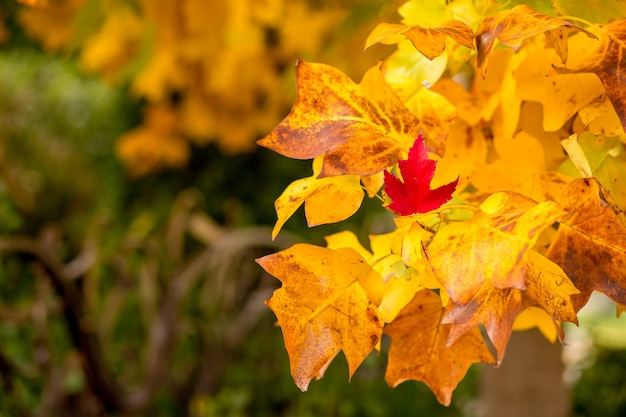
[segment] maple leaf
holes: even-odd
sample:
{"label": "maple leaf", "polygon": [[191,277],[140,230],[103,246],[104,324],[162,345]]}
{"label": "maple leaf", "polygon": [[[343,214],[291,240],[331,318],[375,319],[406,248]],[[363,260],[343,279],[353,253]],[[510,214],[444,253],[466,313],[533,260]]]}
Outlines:
{"label": "maple leaf", "polygon": [[384,172],[385,186],[385,191],[392,201],[387,207],[394,212],[402,216],[411,215],[417,213],[424,213],[438,208],[443,204],[451,199],[459,179],[434,189],[430,188],[437,162],[428,158],[428,153],[422,135],[420,134],[409,151],[407,160],[398,160],[398,166],[403,179],[401,180],[386,171]]}
{"label": "maple leaf", "polygon": [[461,336],[453,345],[447,346],[449,332],[452,325],[440,323],[444,313],[440,297],[431,290],[421,290],[399,314],[394,321],[385,327],[385,333],[391,337],[385,379],[390,386],[394,387],[407,380],[419,380],[427,384],[434,393],[441,404],[449,405],[453,391],[465,375],[472,363],[494,363],[494,359],[483,340],[479,330],[475,328]]}
{"label": "maple leaf", "polygon": [[433,271],[456,304],[464,305],[474,298],[487,280],[496,288],[507,288],[511,287],[522,289],[526,287],[526,260],[529,252],[539,237],[540,233],[558,219],[562,212],[561,208],[554,202],[547,201],[539,203],[521,194],[513,192],[500,192],[492,195],[484,201],[479,212],[468,222],[458,222],[448,225],[437,232],[426,249]]}
{"label": "maple leaf", "polygon": [[599,28],[594,32],[600,40],[592,43],[587,39],[577,36],[572,39],[572,49],[576,53],[572,53],[565,68],[561,68],[561,72],[591,72],[596,74],[602,83],[611,102],[621,122],[622,127],[626,132],[626,17],[614,21],[607,25]]}
{"label": "maple leaf", "polygon": [[514,77],[516,82],[515,89],[516,96],[523,100],[539,102],[543,107],[543,127],[545,131],[550,132],[557,131],[575,114],[603,94],[604,90],[599,79],[591,74],[578,73],[574,74],[554,74],[553,61],[556,55],[554,51],[549,49],[536,49],[529,52],[524,60],[515,72]]}
{"label": "maple leaf", "polygon": [[430,89],[426,88],[420,88],[416,93],[405,100],[405,104],[410,111],[418,117],[421,123],[423,133],[430,139],[429,148],[436,153],[441,155],[445,152],[439,150],[447,148],[447,141],[451,131],[457,121],[457,111],[454,105],[448,101],[445,97]]}
{"label": "maple leaf", "polygon": [[524,266],[527,273],[526,286],[525,290],[514,288],[496,288],[490,282],[485,282],[479,292],[466,304],[452,306],[447,312],[442,322],[452,324],[448,343],[451,344],[468,331],[476,329],[479,324],[484,324],[487,333],[497,352],[497,363],[500,364],[503,360],[507,344],[511,334],[516,317],[523,311],[530,307],[538,307],[544,309],[552,318],[561,338],[563,334],[555,321],[568,321],[578,323],[571,297],[579,292],[560,267],[535,251],[530,251],[528,255],[528,261]]}
{"label": "maple leaf", "polygon": [[562,203],[566,213],[560,220],[560,225],[556,236],[547,253],[549,258],[562,267],[581,293],[573,298],[576,311],[584,306],[594,290],[601,291],[618,303],[626,305],[626,229],[610,206],[601,197],[601,188],[598,182],[592,178],[573,179],[563,194]]}
{"label": "maple leaf", "polygon": [[409,39],[416,49],[426,57],[431,60],[440,55],[444,52],[446,45],[446,39],[450,37],[460,44],[471,49],[475,49],[473,41],[474,34],[471,28],[461,21],[455,20],[451,20],[443,23],[437,27],[423,27],[411,25],[385,23],[381,23],[377,25],[368,37],[365,43],[365,50],[376,43],[391,44],[397,43],[405,37]]}
{"label": "maple leaf", "polygon": [[[322,178],[317,178],[321,169],[321,158],[316,158],[313,163],[314,172],[312,176],[292,182],[275,201],[275,209],[278,217],[272,232],[272,238],[274,239],[284,224],[303,203],[305,204],[305,214],[308,227],[338,222],[351,216],[359,209],[364,196],[364,192],[360,184],[358,176],[350,175],[345,175]],[[328,201],[334,201],[332,210],[328,209]]]}
{"label": "maple leaf", "polygon": [[483,77],[486,73],[489,56],[495,44],[496,38],[503,44],[508,46],[517,51],[524,41],[542,33],[550,39],[561,61],[565,63],[568,53],[567,35],[573,31],[580,31],[595,39],[595,35],[576,25],[558,18],[537,12],[530,7],[522,4],[511,9],[498,12],[482,20],[476,32],[477,58],[477,65]]}
{"label": "maple leaf", "polygon": [[559,171],[569,175],[574,178],[578,176],[585,177],[593,177],[606,188],[619,207],[626,207],[626,187],[624,182],[626,178],[626,156],[623,152],[616,156],[611,152],[620,146],[620,136],[608,137],[604,135],[596,135],[587,132],[582,134],[576,139],[576,134],[561,142],[571,158],[559,166]]}
{"label": "maple leaf", "polygon": [[266,303],[276,315],[283,333],[285,345],[289,355],[292,375],[296,384],[302,391],[306,391],[311,380],[322,375],[324,369],[340,350],[344,351],[348,363],[350,376],[378,343],[382,334],[382,324],[375,305],[358,281],[367,279],[370,274],[376,274],[360,255],[352,249],[342,249],[334,250],[307,244],[297,244],[287,249],[256,260],[270,274],[278,278],[283,284]]}
{"label": "maple leaf", "polygon": [[342,72],[330,66],[299,61],[296,66],[297,100],[290,114],[268,135],[259,141],[259,145],[266,147],[291,158],[308,159],[324,154],[324,162],[320,177],[344,174],[371,175],[381,171],[395,163],[401,155],[401,146],[418,133],[419,125],[417,118],[410,112],[383,79],[378,65],[367,71],[359,85],[355,84]]}

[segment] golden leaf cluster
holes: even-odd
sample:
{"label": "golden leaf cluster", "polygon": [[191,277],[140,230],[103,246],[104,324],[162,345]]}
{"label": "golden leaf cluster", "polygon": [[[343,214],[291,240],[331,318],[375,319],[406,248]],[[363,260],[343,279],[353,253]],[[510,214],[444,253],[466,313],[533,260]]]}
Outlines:
{"label": "golden leaf cluster", "polygon": [[[562,322],[578,323],[577,314],[594,290],[603,292],[621,308],[626,302],[626,229],[623,211],[626,206],[626,126],[625,87],[626,19],[620,6],[594,14],[592,7],[578,8],[573,0],[534,2],[535,9],[516,2],[458,0],[425,2],[412,0],[400,6],[401,24],[379,23],[365,41],[366,48],[377,43],[397,44],[397,49],[382,64],[372,67],[357,85],[337,68],[300,61],[295,71],[298,96],[291,113],[258,143],[291,158],[314,159],[313,176],[292,183],[276,201],[277,219],[274,236],[302,203],[309,225],[341,221],[357,211],[365,194],[391,204],[381,177],[407,164],[406,154],[420,131],[437,165],[433,187],[460,178],[452,200],[428,213],[395,216],[395,229],[383,235],[371,235],[366,248],[348,231],[327,237],[327,248],[304,244],[258,259],[260,265],[284,284],[267,303],[280,320],[296,384],[304,391],[312,378],[319,376],[339,350],[344,350],[352,375],[368,350],[380,349],[379,339],[384,332],[391,337],[386,378],[391,387],[410,379],[426,382],[442,404],[449,404],[452,392],[472,363],[501,363],[512,331],[537,326],[549,340],[563,339]],[[483,325],[494,352],[490,352],[478,328]],[[422,172],[419,167],[400,174]],[[432,167],[434,160],[420,160]]]}

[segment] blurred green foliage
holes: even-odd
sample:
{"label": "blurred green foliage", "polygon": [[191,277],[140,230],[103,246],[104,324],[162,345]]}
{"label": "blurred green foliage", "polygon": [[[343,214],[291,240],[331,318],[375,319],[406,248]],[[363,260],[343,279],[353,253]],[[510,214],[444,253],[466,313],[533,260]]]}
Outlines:
{"label": "blurred green foliage", "polygon": [[594,416],[615,417],[626,415],[626,374],[624,370],[626,366],[626,350],[616,350],[604,348],[600,348],[596,353],[595,361],[592,366],[585,369],[573,388],[572,396],[574,417],[590,417]]}

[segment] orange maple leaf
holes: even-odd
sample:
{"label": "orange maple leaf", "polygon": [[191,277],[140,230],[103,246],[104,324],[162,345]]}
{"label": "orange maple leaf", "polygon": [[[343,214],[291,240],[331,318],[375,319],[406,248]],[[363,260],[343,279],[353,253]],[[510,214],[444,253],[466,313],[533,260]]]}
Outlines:
{"label": "orange maple leaf", "polygon": [[285,345],[289,355],[292,375],[296,384],[302,391],[306,391],[311,379],[322,376],[325,368],[340,350],[344,351],[348,363],[350,376],[378,343],[382,334],[382,322],[379,317],[376,305],[359,282],[375,272],[355,250],[346,248],[334,250],[307,244],[297,244],[288,249],[257,259],[258,263],[269,273],[282,281],[282,287],[276,290],[267,304],[276,315],[283,333]]}
{"label": "orange maple leaf", "polygon": [[443,53],[446,47],[446,39],[450,37],[460,44],[474,50],[475,48],[473,40],[474,34],[471,28],[461,21],[451,20],[441,24],[439,27],[424,27],[400,24],[381,23],[377,25],[368,37],[365,43],[365,50],[376,43],[391,44],[397,43],[406,37],[408,38],[418,51],[431,60]]}
{"label": "orange maple leaf", "polygon": [[490,282],[485,282],[473,299],[466,304],[452,306],[441,322],[453,324],[448,343],[452,344],[469,330],[476,329],[479,324],[484,324],[486,331],[497,352],[497,363],[501,363],[512,331],[515,318],[525,309],[532,306],[544,309],[553,319],[561,340],[563,333],[555,321],[568,321],[577,323],[576,313],[571,300],[571,295],[579,293],[560,267],[535,251],[530,251],[525,267],[526,271],[526,289],[522,290],[515,288],[496,288]]}
{"label": "orange maple leaf", "polygon": [[483,340],[479,330],[475,328],[467,332],[453,344],[447,346],[449,332],[452,325],[441,323],[444,312],[439,296],[431,290],[421,290],[399,314],[394,321],[385,327],[385,333],[391,337],[389,352],[389,360],[385,376],[387,382],[392,388],[407,380],[420,380],[427,384],[435,394],[440,404],[449,405],[453,391],[465,375],[472,363],[494,363],[494,358]]}
{"label": "orange maple leaf", "polygon": [[330,66],[299,61],[296,66],[297,100],[290,114],[268,135],[257,143],[288,157],[298,159],[310,159],[325,153],[320,177],[345,174],[368,175],[377,173],[394,164],[401,155],[402,149],[412,142],[419,132],[419,122],[382,78],[379,66],[375,66],[366,72],[360,84],[355,84],[342,72]]}
{"label": "orange maple leaf", "polygon": [[601,189],[599,184],[594,178],[583,178],[572,181],[565,190],[562,201],[566,213],[560,221],[558,232],[547,253],[548,257],[562,267],[581,293],[572,298],[577,311],[585,305],[594,290],[601,291],[619,304],[626,304],[626,229],[614,211],[601,197]]}
{"label": "orange maple leaf", "polygon": [[498,12],[482,20],[476,32],[477,58],[477,65],[483,77],[486,73],[489,57],[497,39],[501,43],[510,47],[517,51],[524,41],[542,33],[546,35],[552,42],[556,51],[562,62],[565,62],[568,54],[568,34],[573,31],[579,31],[585,33],[590,37],[595,37],[595,35],[576,25],[558,18],[537,12],[530,7],[522,4],[511,9]]}

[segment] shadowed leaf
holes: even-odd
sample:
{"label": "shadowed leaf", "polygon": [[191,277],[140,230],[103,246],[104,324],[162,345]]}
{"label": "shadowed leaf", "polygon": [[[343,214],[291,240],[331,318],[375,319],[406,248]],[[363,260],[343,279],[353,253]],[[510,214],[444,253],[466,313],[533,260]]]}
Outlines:
{"label": "shadowed leaf", "polygon": [[626,304],[626,229],[610,206],[601,197],[601,188],[593,177],[573,180],[564,193],[562,204],[566,211],[562,219],[556,236],[547,253],[549,258],[562,267],[581,293],[572,298],[577,311],[585,305],[594,290],[601,291],[619,304]]}
{"label": "shadowed leaf", "polygon": [[[567,321],[578,323],[575,311],[570,297],[578,291],[560,267],[534,251],[530,251],[528,258],[528,262],[525,266],[527,278],[525,291],[515,288],[496,288],[487,281],[473,299],[466,304],[453,306],[446,314],[443,322],[452,324],[449,343],[453,343],[468,331],[475,329],[479,324],[483,324],[497,352],[497,361],[499,365],[503,360],[507,344],[511,334],[516,317],[524,310],[529,307],[539,307],[543,309],[556,321]],[[558,331],[562,339],[562,331],[555,322]]]}
{"label": "shadowed leaf", "polygon": [[385,327],[385,333],[391,337],[389,352],[389,359],[385,379],[390,386],[394,387],[407,380],[419,380],[427,384],[434,393],[441,404],[449,405],[453,391],[465,375],[472,363],[494,363],[494,359],[476,327],[462,336],[451,346],[446,346],[451,325],[440,323],[444,313],[440,298],[431,290],[421,290],[399,314],[396,319]]}
{"label": "shadowed leaf", "polygon": [[626,17],[614,21],[607,25],[601,27],[594,32],[600,41],[591,41],[585,37],[577,36],[572,39],[572,53],[565,68],[560,70],[564,72],[591,72],[596,74],[600,79],[613,106],[621,122],[622,127],[626,132]]}

